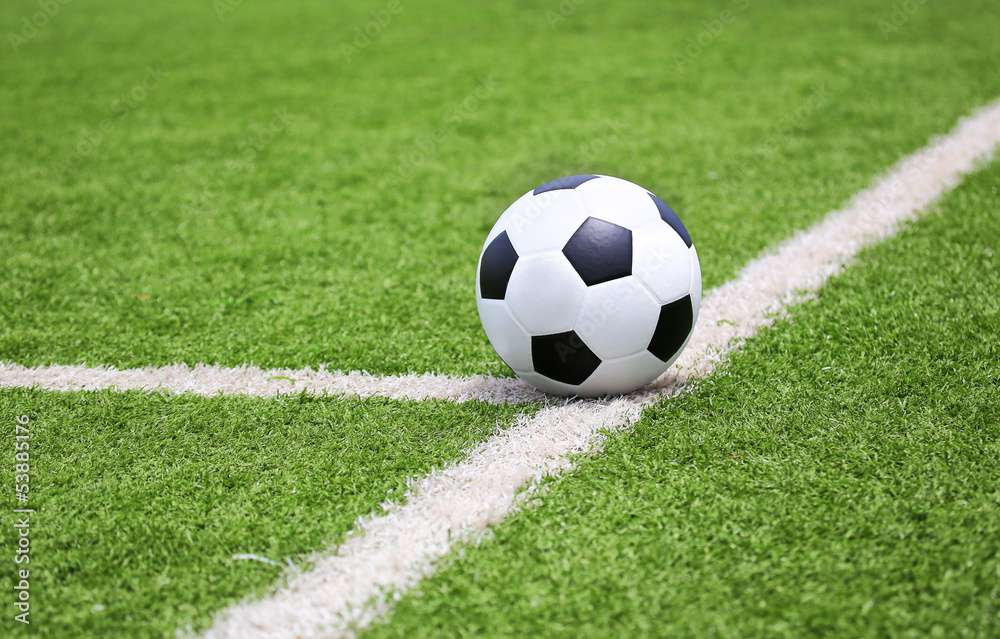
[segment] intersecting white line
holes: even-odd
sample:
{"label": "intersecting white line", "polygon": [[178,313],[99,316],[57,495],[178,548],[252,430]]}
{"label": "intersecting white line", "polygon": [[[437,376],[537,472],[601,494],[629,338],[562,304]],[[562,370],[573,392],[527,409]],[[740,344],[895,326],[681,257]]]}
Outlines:
{"label": "intersecting white line", "polygon": [[[683,387],[689,381],[708,374],[741,343],[790,307],[813,294],[864,247],[894,235],[902,223],[919,215],[979,163],[992,157],[1000,140],[1000,104],[999,100],[961,121],[951,133],[903,160],[843,208],[749,263],[732,281],[705,294],[697,329],[676,366],[643,392],[614,399],[552,403],[474,448],[464,460],[412,483],[403,503],[385,503],[383,511],[358,520],[354,536],[318,559],[312,571],[290,576],[289,583],[262,599],[246,601],[221,612],[205,637],[347,637],[391,608],[389,593],[403,593],[434,571],[434,564],[456,544],[477,540],[489,525],[500,521],[519,507],[519,490],[546,475],[570,468],[572,454],[601,447],[603,432],[628,428],[639,419],[643,405]],[[207,394],[232,393],[268,396],[284,392],[308,392],[415,399],[477,400],[493,402],[548,401],[541,395],[516,380],[485,377],[457,378],[434,374],[378,377],[355,373],[182,366],[125,370],[79,366],[54,366],[31,369],[10,363],[0,364],[0,386],[31,386],[60,390],[118,387]]]}
{"label": "intersecting white line", "polygon": [[282,368],[263,369],[252,365],[233,367],[199,364],[192,366],[177,364],[167,366],[120,369],[111,366],[53,365],[30,368],[8,362],[0,362],[0,387],[35,387],[48,390],[73,391],[106,389],[156,391],[214,396],[222,394],[267,397],[304,392],[313,394],[363,398],[377,396],[400,400],[440,399],[459,402],[472,401],[499,403],[550,402],[551,398],[516,378],[497,378],[485,376],[460,377],[431,373],[377,376],[362,372],[329,371],[323,368],[288,369]]}

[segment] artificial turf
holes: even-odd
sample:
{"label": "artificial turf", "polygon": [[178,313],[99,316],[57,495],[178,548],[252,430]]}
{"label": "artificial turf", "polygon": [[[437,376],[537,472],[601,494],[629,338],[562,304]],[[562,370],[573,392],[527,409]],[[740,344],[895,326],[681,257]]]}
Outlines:
{"label": "artificial turf", "polygon": [[[6,275],[0,279],[0,358],[26,365],[81,362],[127,366],[177,362],[332,367],[347,370],[509,374],[492,352],[477,322],[472,278],[481,242],[500,212],[522,192],[558,176],[583,172],[615,174],[651,188],[681,213],[699,248],[707,287],[720,284],[756,253],[842,203],[893,162],[953,126],[958,117],[1000,94],[1000,18],[992,2],[922,3],[897,31],[883,32],[878,22],[892,19],[893,6],[877,0],[850,0],[833,5],[772,0],[572,3],[539,0],[483,5],[441,0],[401,4],[379,35],[353,53],[355,33],[389,6],[295,0],[279,3],[179,1],[135,6],[117,0],[64,4],[30,39],[0,48],[0,246]],[[21,2],[0,5],[0,22],[16,35],[40,5]]]}
{"label": "artificial turf", "polygon": [[523,408],[476,403],[398,402],[383,399],[351,400],[295,395],[278,398],[210,397],[108,391],[63,393],[23,389],[0,389],[0,410],[12,434],[0,442],[2,459],[13,460],[15,417],[27,414],[29,421],[30,544],[29,564],[13,563],[19,532],[7,519],[12,508],[26,507],[13,499],[13,465],[5,463],[4,524],[0,529],[0,546],[12,556],[0,566],[0,590],[12,594],[16,569],[30,569],[31,626],[23,627],[7,614],[0,624],[0,636],[23,628],[40,637],[172,637],[177,629],[200,628],[210,622],[212,612],[251,593],[260,592],[283,577],[283,568],[260,561],[234,559],[234,555],[255,554],[281,564],[308,568],[312,553],[340,542],[358,517],[377,511],[382,501],[398,501],[406,491],[406,480],[442,467],[513,419]]}
{"label": "artificial turf", "polygon": [[[483,5],[437,0],[401,5],[381,34],[355,52],[343,48],[387,3],[195,1],[132,5],[116,0],[64,4],[24,43],[9,40],[42,6],[35,2],[0,3],[7,41],[0,49],[0,359],[20,364],[81,363],[131,366],[198,362],[402,371],[509,374],[490,349],[474,312],[473,275],[481,242],[499,213],[522,192],[557,176],[594,171],[628,178],[660,194],[682,215],[698,246],[707,287],[720,284],[758,252],[838,206],[892,163],[1000,93],[1000,16],[991,2],[922,3],[891,31],[896,5],[860,0],[824,5],[772,0],[597,3],[529,1]],[[995,168],[949,200],[970,218],[953,228],[939,216],[878,250],[795,318],[758,339],[723,375],[651,412],[635,431],[552,490],[540,510],[499,528],[497,538],[425,586],[423,599],[406,599],[391,624],[372,633],[607,634],[619,626],[638,634],[923,634],[997,631],[996,517],[996,412],[995,346],[975,334],[996,335],[995,235]],[[237,552],[305,562],[412,477],[454,458],[516,412],[504,407],[293,397],[280,400],[0,390],[0,419],[30,413],[38,529],[33,534],[33,631],[42,636],[164,636],[209,622],[210,612],[274,582],[278,567],[230,558]],[[0,586],[10,592],[10,562],[0,569]],[[4,526],[0,546],[10,549],[16,532]],[[14,440],[4,438],[0,455],[9,460]]]}
{"label": "artificial turf", "polygon": [[386,624],[372,627],[363,637],[532,636],[806,637],[996,637],[1000,632],[1000,398],[997,337],[1000,333],[1000,163],[994,163],[949,194],[941,207],[891,241],[863,252],[855,266],[822,289],[819,296],[752,340],[722,372],[704,380],[693,392],[656,404],[629,434],[609,440],[603,455],[583,460],[570,476],[549,482],[537,508],[512,517],[479,547],[462,549],[444,570],[404,598]]}

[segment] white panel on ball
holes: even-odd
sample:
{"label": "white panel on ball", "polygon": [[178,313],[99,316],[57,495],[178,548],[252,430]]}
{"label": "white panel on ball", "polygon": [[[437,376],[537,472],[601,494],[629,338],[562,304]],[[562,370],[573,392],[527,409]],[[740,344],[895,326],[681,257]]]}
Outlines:
{"label": "white panel on ball", "polygon": [[572,329],[583,302],[586,287],[567,259],[559,251],[519,258],[508,282],[506,300],[514,316],[531,335],[542,335],[564,332]]}
{"label": "white panel on ball", "polygon": [[574,329],[591,350],[603,360],[631,355],[646,349],[654,332],[660,312],[660,305],[636,278],[629,276],[588,287],[580,315]]}
{"label": "white panel on ball", "polygon": [[693,311],[693,323],[695,325],[699,314],[702,296],[702,276],[700,268],[700,263],[696,249],[694,245],[689,248],[690,253],[692,274],[691,285],[691,295]]}
{"label": "white panel on ball", "polygon": [[627,357],[602,362],[592,375],[577,388],[577,394],[584,397],[593,397],[602,395],[628,393],[652,382],[667,370],[668,366],[647,351],[644,351]]}
{"label": "white panel on ball", "polygon": [[519,256],[525,256],[535,253],[561,250],[572,235],[588,217],[586,211],[575,194],[575,190],[555,190],[532,196],[520,207],[504,221],[507,234]]}
{"label": "white panel on ball", "polygon": [[661,219],[655,204],[646,189],[627,181],[612,177],[603,176],[580,185],[575,191],[591,215],[630,229],[635,229],[645,224]]}
{"label": "white panel on ball", "polygon": [[633,273],[653,294],[662,305],[671,302],[689,293],[692,281],[692,263],[689,249],[677,233],[657,216],[657,222],[645,225],[633,231]]}
{"label": "white panel on ball", "polygon": [[515,370],[531,370],[531,340],[529,335],[517,322],[511,314],[506,303],[502,300],[478,299],[478,309],[481,320],[490,342],[496,352],[509,367]]}

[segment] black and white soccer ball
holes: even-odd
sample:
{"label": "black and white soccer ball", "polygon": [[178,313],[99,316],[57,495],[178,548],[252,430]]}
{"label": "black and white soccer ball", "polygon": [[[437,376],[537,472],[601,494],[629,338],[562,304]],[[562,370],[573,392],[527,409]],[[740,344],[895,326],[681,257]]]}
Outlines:
{"label": "black and white soccer ball", "polygon": [[596,175],[577,175],[548,182],[521,197],[503,213],[487,237],[479,261],[476,287],[478,312],[490,342],[500,357],[518,376],[545,392],[560,395],[598,396],[631,392],[654,381],[674,362],[690,339],[699,311],[701,298],[701,273],[697,252],[686,229],[671,208],[646,189],[622,179]]}

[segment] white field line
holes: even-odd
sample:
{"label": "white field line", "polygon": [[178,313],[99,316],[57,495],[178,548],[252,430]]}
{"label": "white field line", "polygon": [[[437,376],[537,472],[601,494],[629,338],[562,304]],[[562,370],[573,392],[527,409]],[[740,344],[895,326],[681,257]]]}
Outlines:
{"label": "white field line", "polygon": [[850,205],[747,265],[734,280],[705,296],[698,328],[678,367],[645,393],[611,400],[571,402],[546,408],[476,447],[465,460],[412,483],[404,504],[386,503],[383,513],[358,520],[355,533],[330,555],[320,557],[310,572],[290,576],[289,583],[263,599],[244,602],[221,612],[205,637],[322,637],[349,636],[391,608],[390,594],[397,597],[434,571],[434,564],[457,543],[477,541],[489,525],[500,521],[519,506],[518,490],[544,476],[571,467],[571,454],[600,447],[602,430],[628,428],[639,419],[643,405],[666,392],[673,392],[687,379],[708,374],[732,350],[789,306],[815,293],[828,277],[844,267],[862,247],[894,235],[901,223],[918,215],[980,162],[991,157],[1000,141],[1000,100],[959,123],[953,132],[897,164],[888,174],[854,198]]}
{"label": "white field line", "polygon": [[0,387],[33,387],[50,390],[72,391],[105,389],[155,391],[213,396],[222,394],[266,397],[303,392],[320,395],[368,397],[377,396],[400,400],[440,399],[459,402],[476,401],[498,403],[549,402],[550,398],[519,379],[481,376],[457,377],[432,373],[376,376],[363,372],[328,371],[324,369],[263,369],[249,364],[233,368],[201,364],[191,367],[185,364],[119,370],[112,366],[54,365],[30,368],[8,362],[0,362]]}

